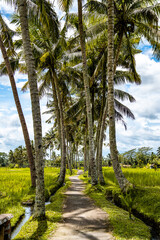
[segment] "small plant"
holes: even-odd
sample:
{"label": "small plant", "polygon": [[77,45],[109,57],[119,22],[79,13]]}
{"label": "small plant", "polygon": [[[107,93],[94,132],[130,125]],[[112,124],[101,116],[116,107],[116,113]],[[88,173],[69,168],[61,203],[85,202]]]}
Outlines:
{"label": "small plant", "polygon": [[125,206],[127,209],[129,213],[129,219],[132,219],[132,211],[134,203],[135,197],[136,196],[135,189],[133,188],[129,188],[126,193],[124,193],[119,196],[123,205],[125,205]]}
{"label": "small plant", "polygon": [[86,171],[83,175],[83,177],[87,178],[87,173]]}

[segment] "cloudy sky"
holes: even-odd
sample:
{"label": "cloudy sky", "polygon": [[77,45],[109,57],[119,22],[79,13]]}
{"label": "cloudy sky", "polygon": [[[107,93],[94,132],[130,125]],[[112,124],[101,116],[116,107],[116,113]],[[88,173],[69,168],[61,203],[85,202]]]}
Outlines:
{"label": "cloudy sky", "polygon": [[[135,103],[124,102],[131,109],[134,114],[136,119],[134,120],[125,119],[127,126],[127,132],[121,124],[117,123],[117,143],[119,152],[123,152],[135,148],[144,147],[152,147],[155,152],[160,145],[160,73],[160,63],[155,60],[152,55],[152,51],[148,43],[144,40],[140,45],[142,52],[136,56],[136,65],[138,73],[141,75],[142,85],[128,84],[119,88],[129,92],[136,99]],[[0,152],[6,152],[20,145],[24,145],[24,142],[19,120],[17,114],[8,77],[3,75],[0,79]],[[26,80],[26,76],[16,72],[15,77],[20,99],[27,123],[31,139],[33,139],[32,117],[31,114],[30,97],[28,92],[24,93],[21,92],[21,88]],[[0,13],[7,19],[13,11],[13,7],[5,4],[3,0],[0,0]],[[43,135],[51,126],[45,123],[48,117],[47,115],[42,115]],[[47,99],[41,99],[41,109],[42,113],[46,110],[46,106]],[[56,3],[56,12],[61,16],[63,16]],[[108,147],[104,147],[103,154],[106,155],[109,151]],[[0,62],[2,61],[2,57],[0,53]],[[73,8],[74,10],[76,7],[76,1]],[[108,143],[108,137],[105,142]]]}

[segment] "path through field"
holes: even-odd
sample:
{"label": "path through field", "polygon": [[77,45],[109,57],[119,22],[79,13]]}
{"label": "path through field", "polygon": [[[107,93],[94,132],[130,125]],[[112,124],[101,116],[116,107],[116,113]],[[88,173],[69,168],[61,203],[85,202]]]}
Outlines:
{"label": "path through field", "polygon": [[[70,177],[72,184],[65,194],[67,195],[64,208],[63,217],[63,222],[59,224],[57,229],[54,235],[49,240],[79,240],[83,239],[94,240],[114,240],[113,236],[108,232],[109,227],[107,221],[108,223],[108,215],[103,211],[99,208],[95,206],[92,200],[87,197],[83,194],[84,186],[83,182],[79,179],[77,174],[77,176]],[[81,174],[82,170],[77,173]]]}

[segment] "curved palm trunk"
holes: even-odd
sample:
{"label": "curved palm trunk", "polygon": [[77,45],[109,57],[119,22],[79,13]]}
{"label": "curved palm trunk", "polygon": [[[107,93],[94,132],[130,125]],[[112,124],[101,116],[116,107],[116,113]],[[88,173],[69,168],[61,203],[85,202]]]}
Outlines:
{"label": "curved palm trunk", "polygon": [[92,185],[96,185],[98,182],[96,167],[94,152],[94,139],[93,130],[92,111],[91,100],[90,95],[90,91],[89,80],[87,74],[86,52],[85,45],[85,38],[83,29],[82,16],[82,0],[78,0],[78,13],[79,25],[80,41],[82,54],[83,68],[83,74],[85,93],[86,102],[87,114],[88,125],[89,137],[89,153],[91,172]]}
{"label": "curved palm trunk", "polygon": [[116,142],[116,137],[115,122],[115,118],[114,99],[114,2],[113,0],[109,0],[108,3],[108,65],[107,69],[108,73],[108,104],[109,124],[109,134],[110,150],[112,161],[114,171],[118,182],[121,189],[125,189],[126,187],[129,183],[123,174],[118,160],[118,154]]}
{"label": "curved palm trunk", "polygon": [[65,134],[64,117],[63,115],[62,102],[60,94],[58,85],[58,81],[56,73],[53,68],[52,70],[55,83],[55,85],[57,96],[58,103],[60,116],[60,122],[61,138],[61,165],[59,178],[58,180],[60,185],[62,185],[64,183],[66,170],[66,149]]}
{"label": "curved palm trunk", "polygon": [[36,182],[36,196],[35,200],[34,217],[44,217],[45,215],[45,196],[44,191],[45,193],[44,184],[44,162],[43,158],[42,137],[41,116],[40,110],[39,95],[38,96],[37,78],[35,68],[35,64],[31,46],[28,26],[27,11],[27,5],[26,0],[18,0],[18,9],[20,16],[20,21],[22,33],[23,47],[24,49],[25,59],[27,67],[29,84],[30,89],[31,101],[32,110],[33,124],[34,131],[35,149],[35,157],[36,173],[37,177]]}
{"label": "curved palm trunk", "polygon": [[22,129],[25,142],[27,153],[29,163],[31,178],[31,183],[33,187],[36,187],[36,175],[35,164],[32,152],[32,148],[31,145],[28,131],[26,123],[21,106],[17,90],[13,73],[8,56],[0,34],[0,46],[2,53],[6,66],[12,89],[13,94],[16,106],[20,121]]}

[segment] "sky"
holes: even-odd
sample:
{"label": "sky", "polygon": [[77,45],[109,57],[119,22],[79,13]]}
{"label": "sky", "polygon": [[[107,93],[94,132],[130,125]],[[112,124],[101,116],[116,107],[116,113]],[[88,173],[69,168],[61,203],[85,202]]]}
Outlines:
{"label": "sky", "polygon": [[[136,99],[136,103],[122,102],[125,104],[131,109],[135,116],[135,120],[132,120],[125,118],[125,122],[127,123],[127,131],[120,123],[116,123],[117,146],[120,153],[127,151],[134,148],[147,147],[151,147],[155,153],[160,144],[160,62],[157,62],[153,57],[151,48],[148,42],[144,38],[139,47],[142,51],[141,53],[136,55],[136,68],[141,77],[142,81],[142,85],[130,84],[122,85],[117,87],[130,93]],[[10,149],[14,149],[20,145],[24,146],[24,142],[21,127],[14,102],[9,80],[8,76],[1,76],[0,79],[0,152],[9,152]],[[21,89],[28,76],[15,72],[15,77],[17,88],[29,131],[30,137],[33,140],[33,133],[31,109],[30,98],[29,92],[22,93]],[[8,17],[14,12],[14,8],[6,4],[4,0],[0,0],[0,12],[9,24]],[[42,113],[42,127],[43,135],[53,126],[44,122],[50,117],[47,115]],[[103,155],[106,156],[109,152],[108,141],[108,130],[106,133],[107,137],[103,151]],[[47,98],[46,97],[41,100],[41,112],[43,113],[46,109]],[[63,14],[55,1],[55,9],[60,18]],[[73,12],[76,8],[76,2],[75,2],[72,8]],[[2,57],[0,53],[0,62],[2,61]]]}

